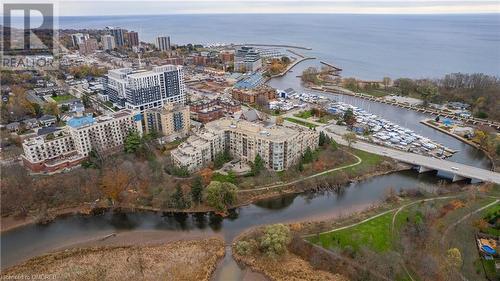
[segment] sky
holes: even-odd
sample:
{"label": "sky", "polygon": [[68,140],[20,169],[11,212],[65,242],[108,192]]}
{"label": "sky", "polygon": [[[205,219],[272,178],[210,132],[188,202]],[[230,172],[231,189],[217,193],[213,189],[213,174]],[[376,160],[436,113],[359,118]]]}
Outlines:
{"label": "sky", "polygon": [[[285,0],[213,0],[134,0],[107,0],[103,1],[87,0],[31,0],[26,2],[45,2],[56,1],[59,16],[141,15],[154,14],[226,14],[249,13],[338,13],[361,14],[456,14],[479,13],[495,13],[500,14],[500,0],[405,0]],[[24,2],[19,0],[7,0],[1,2]]]}

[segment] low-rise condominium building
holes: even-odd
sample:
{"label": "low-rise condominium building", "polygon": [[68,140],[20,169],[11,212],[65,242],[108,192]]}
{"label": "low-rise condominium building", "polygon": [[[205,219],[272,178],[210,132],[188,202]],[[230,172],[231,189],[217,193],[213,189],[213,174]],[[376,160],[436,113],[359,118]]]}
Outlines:
{"label": "low-rise condominium building", "polygon": [[196,133],[194,136],[190,136],[187,141],[171,152],[173,163],[179,167],[185,167],[192,172],[200,169],[212,162],[217,154],[223,152],[226,148],[232,156],[245,162],[253,162],[258,154],[264,160],[266,168],[277,171],[285,170],[296,164],[307,148],[315,149],[318,145],[319,133],[313,130],[307,129],[300,127],[289,127],[274,125],[266,128],[263,124],[255,123],[244,120],[238,120],[231,118],[222,118],[205,124],[205,128]]}
{"label": "low-rise condominium building", "polygon": [[69,119],[66,126],[52,132],[27,139],[22,144],[24,152],[22,156],[23,162],[25,166],[34,172],[54,172],[65,168],[69,168],[79,164],[88,156],[92,150],[104,154],[108,154],[121,149],[126,138],[130,132],[136,131],[142,136],[141,113],[126,109],[111,114],[97,117],[88,116],[76,117]]}

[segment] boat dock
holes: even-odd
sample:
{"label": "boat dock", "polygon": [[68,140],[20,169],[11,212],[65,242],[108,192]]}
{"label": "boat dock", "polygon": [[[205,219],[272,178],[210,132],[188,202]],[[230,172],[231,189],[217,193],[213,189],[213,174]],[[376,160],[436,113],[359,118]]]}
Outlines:
{"label": "boat dock", "polygon": [[324,92],[328,92],[336,94],[340,94],[353,96],[376,102],[383,103],[423,113],[430,114],[456,120],[473,125],[480,126],[478,125],[488,126],[493,128],[500,131],[500,122],[497,122],[473,117],[467,118],[455,115],[441,110],[430,108],[426,108],[412,105],[391,100],[386,99],[382,97],[376,97],[369,95],[360,93],[356,93],[339,87],[324,87],[313,86],[311,89]]}

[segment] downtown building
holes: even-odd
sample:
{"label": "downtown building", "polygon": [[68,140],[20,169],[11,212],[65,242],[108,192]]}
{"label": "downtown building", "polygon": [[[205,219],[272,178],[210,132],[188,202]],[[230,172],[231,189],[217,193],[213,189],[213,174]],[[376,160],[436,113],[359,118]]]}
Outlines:
{"label": "downtown building", "polygon": [[82,43],[78,44],[78,47],[80,55],[86,55],[94,53],[98,48],[98,44],[96,39],[93,38],[89,38]]}
{"label": "downtown building", "polygon": [[101,42],[103,46],[103,50],[111,50],[115,49],[116,45],[115,44],[115,40],[113,36],[111,35],[105,35],[101,37]]}
{"label": "downtown building", "polygon": [[176,103],[185,104],[186,98],[183,77],[182,66],[170,65],[156,66],[150,71],[139,70],[135,71],[130,68],[115,69],[109,71],[104,80],[104,90],[110,101],[116,106],[120,108],[126,108],[143,112],[148,109],[156,108],[160,108],[169,103]]}
{"label": "downtown building", "polygon": [[314,149],[318,146],[319,136],[318,132],[300,127],[287,127],[274,125],[270,127],[264,127],[264,125],[242,120],[237,120],[230,118],[224,118],[205,124],[205,128],[189,138],[171,153],[174,164],[179,167],[185,167],[191,172],[196,171],[208,165],[215,160],[216,155],[226,150],[235,158],[245,162],[253,162],[258,154],[264,160],[266,168],[271,170],[280,171],[288,169],[297,163],[307,148]]}
{"label": "downtown building", "polygon": [[127,31],[126,29],[109,27],[107,28],[110,35],[113,36],[115,42],[115,46],[118,47],[123,47],[125,44],[125,39]]}
{"label": "downtown building", "polygon": [[46,134],[27,139],[22,144],[24,152],[22,159],[25,166],[32,171],[38,173],[52,173],[66,168],[70,168],[79,164],[88,157],[92,150],[102,155],[112,153],[122,149],[124,141],[129,133],[135,131],[142,135],[141,113],[126,109],[111,114],[97,117],[88,116],[76,117],[69,119],[66,126]]}
{"label": "downtown building", "polygon": [[262,67],[262,61],[261,57],[259,53],[255,48],[246,46],[242,46],[242,47],[236,50],[234,56],[234,71],[239,72],[254,72]]}
{"label": "downtown building", "polygon": [[187,136],[191,127],[190,112],[189,106],[181,104],[175,104],[169,103],[160,108],[147,109],[144,113],[145,133],[147,134],[156,133],[163,137],[166,141],[172,141],[176,138],[182,138]]}
{"label": "downtown building", "polygon": [[163,51],[167,51],[171,49],[170,41],[170,37],[168,36],[158,36],[155,41],[155,45],[158,50]]}
{"label": "downtown building", "polygon": [[134,31],[129,31],[131,32],[127,32],[125,35],[126,42],[129,47],[135,47],[139,46],[139,38],[138,33]]}
{"label": "downtown building", "polygon": [[71,34],[71,38],[73,47],[78,47],[80,43],[81,44],[85,42],[85,41],[89,39],[89,34],[77,33],[73,33],[75,34]]}

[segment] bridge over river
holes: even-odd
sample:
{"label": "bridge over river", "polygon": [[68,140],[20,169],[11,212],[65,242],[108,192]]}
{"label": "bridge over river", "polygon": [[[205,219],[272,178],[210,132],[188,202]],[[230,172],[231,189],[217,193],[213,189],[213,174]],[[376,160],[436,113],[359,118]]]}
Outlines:
{"label": "bridge over river", "polygon": [[[480,168],[445,160],[402,151],[359,141],[352,144],[352,147],[375,154],[386,156],[417,167],[419,172],[425,172],[434,170],[447,172],[453,175],[453,181],[468,179],[486,182],[492,182],[500,185],[500,173]],[[342,137],[329,131],[323,126],[319,126],[318,129],[324,132],[334,139],[337,142],[341,144],[347,145],[346,141],[342,139]]]}

